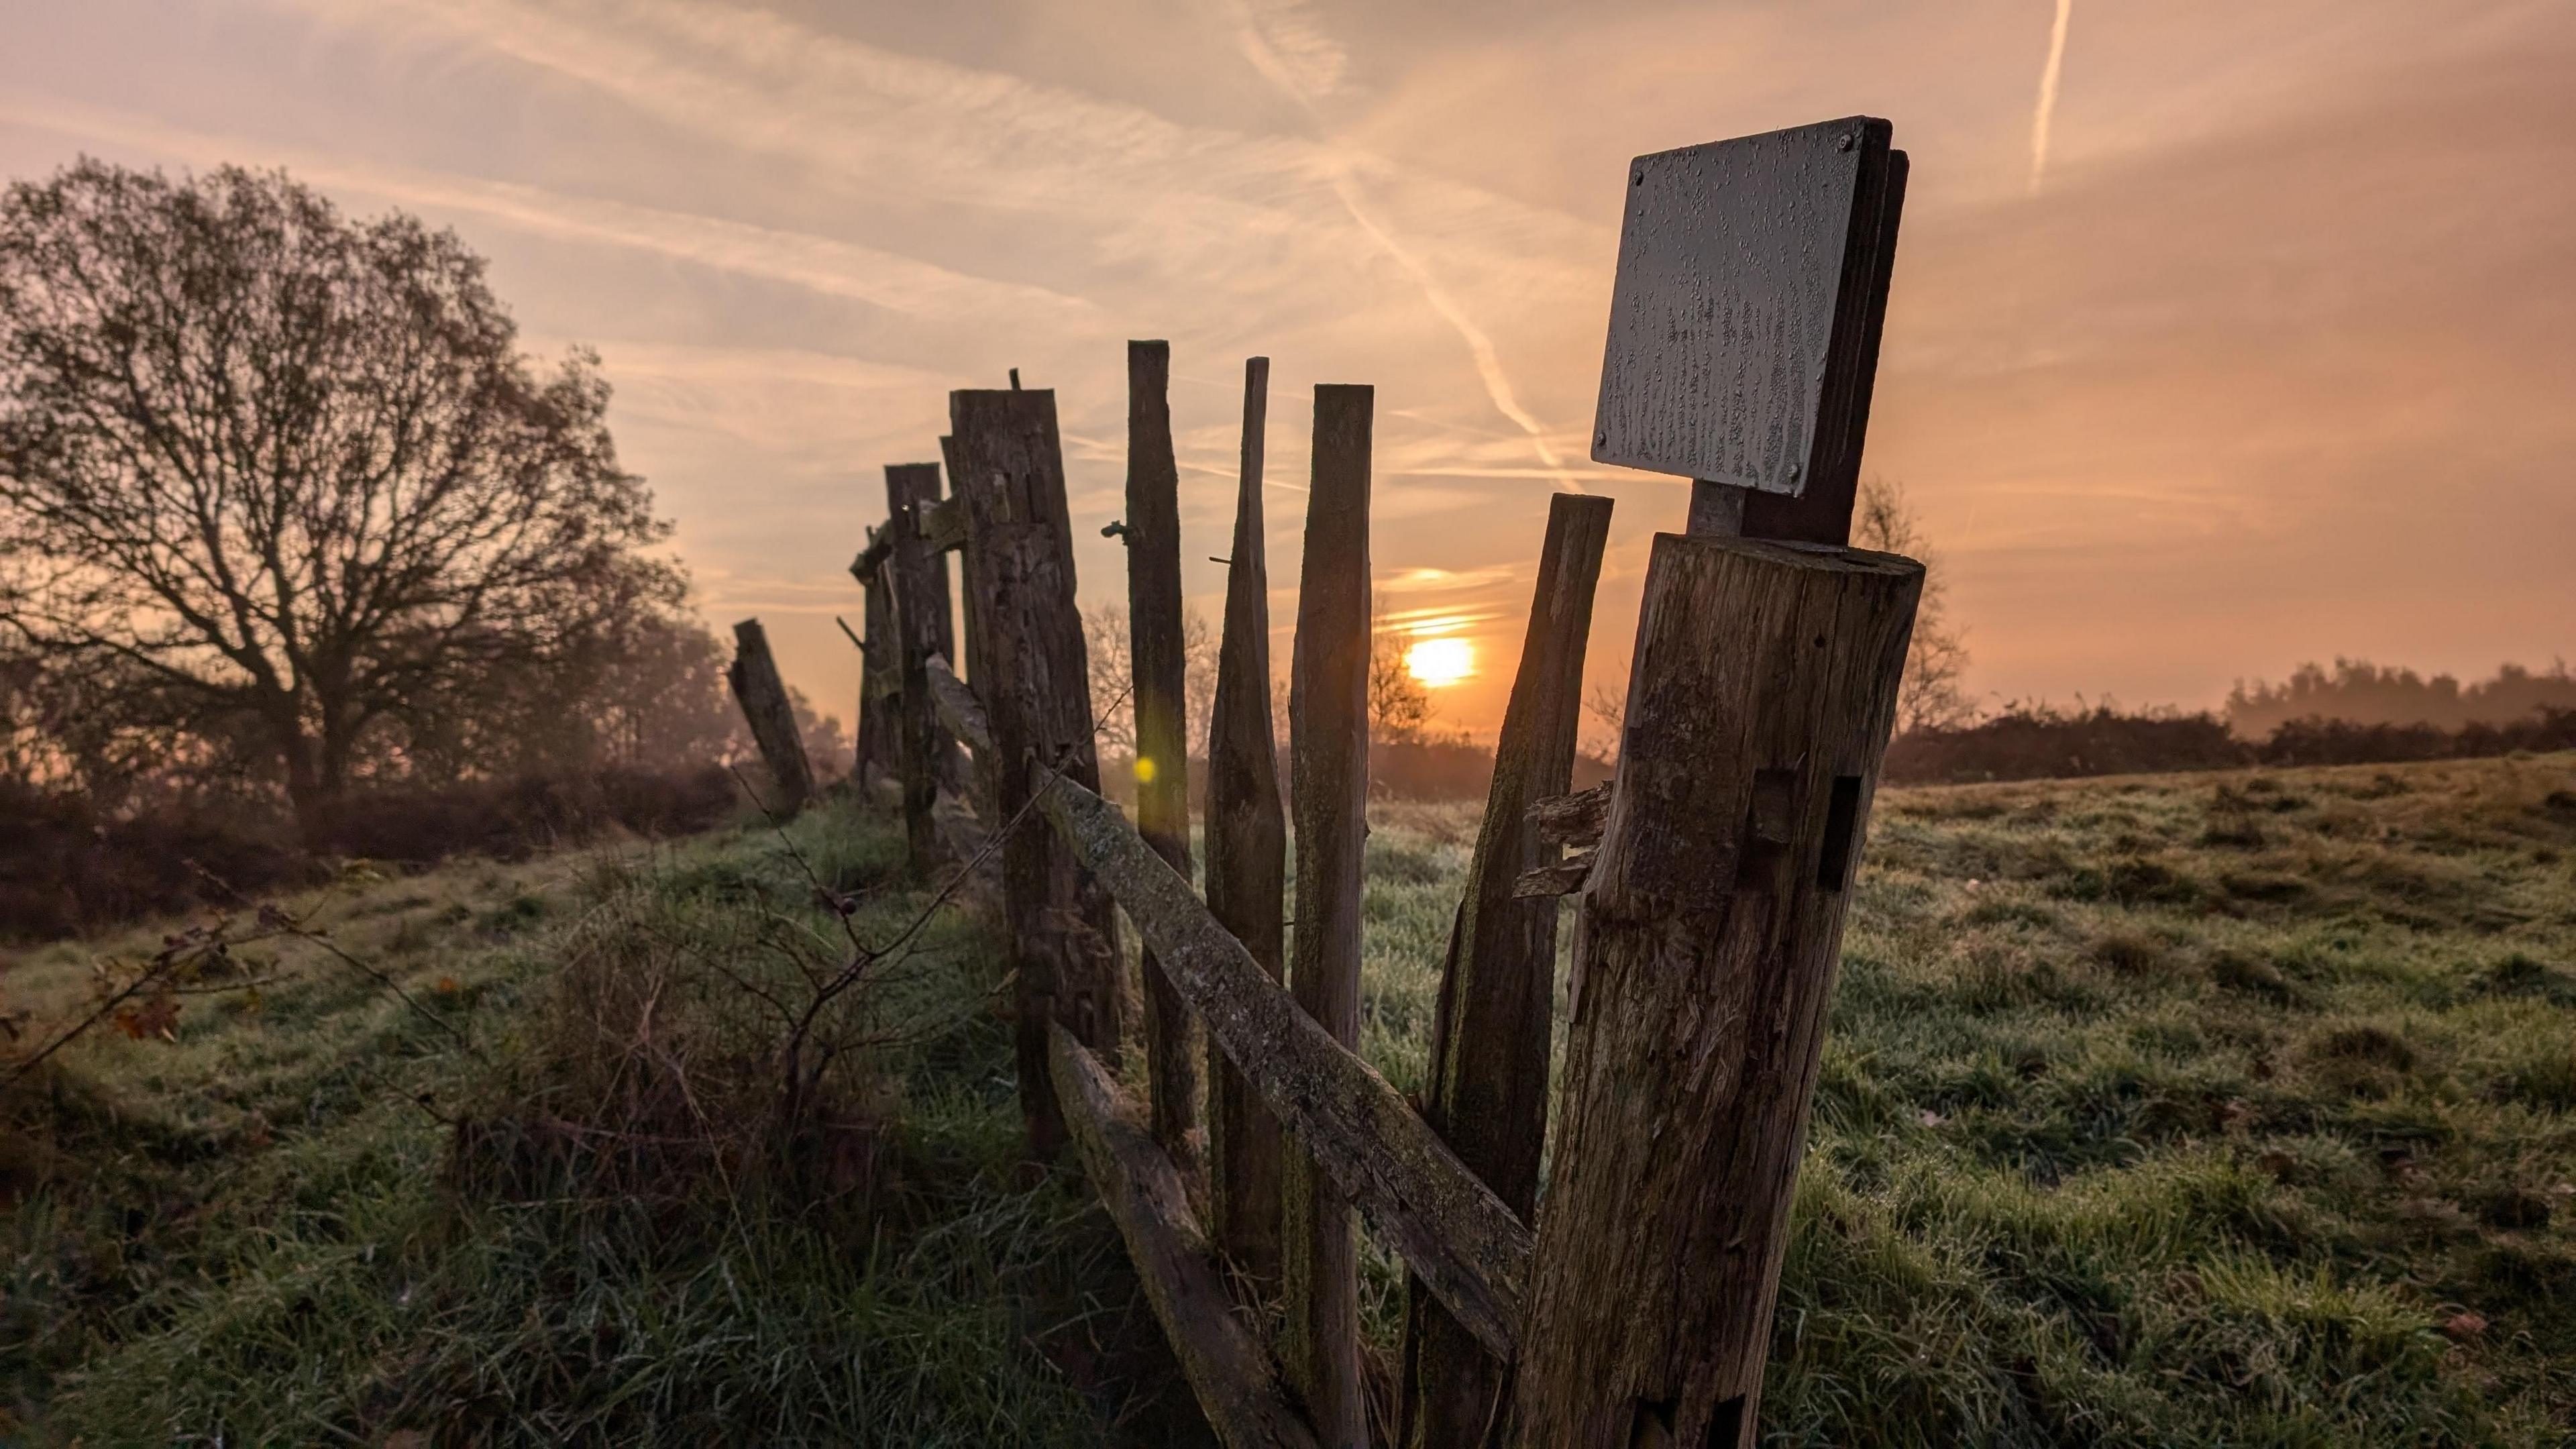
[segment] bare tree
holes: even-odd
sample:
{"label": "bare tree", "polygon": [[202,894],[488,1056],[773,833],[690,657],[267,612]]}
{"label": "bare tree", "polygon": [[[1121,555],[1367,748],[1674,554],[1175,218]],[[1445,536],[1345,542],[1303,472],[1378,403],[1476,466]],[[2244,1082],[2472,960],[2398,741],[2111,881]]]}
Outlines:
{"label": "bare tree", "polygon": [[0,649],[99,681],[112,712],[199,735],[247,731],[259,739],[309,832],[370,751],[399,752],[496,671],[574,659],[625,609],[679,598],[678,572],[637,552],[667,536],[640,480],[619,469],[604,417],[609,390],[586,353],[541,373],[517,352],[515,325],[485,285],[483,263],[454,236],[398,213],[356,222],[286,175],[229,168],[177,181],[85,159],[44,182],[14,184],[0,200],[0,554]]}
{"label": "bare tree", "polygon": [[1856,499],[1851,535],[1854,546],[1913,557],[1925,566],[1925,578],[1898,699],[1896,729],[1900,732],[1961,726],[1972,722],[1975,711],[1963,688],[1969,656],[1961,628],[1947,615],[1946,572],[1897,481],[1875,476],[1862,480]]}
{"label": "bare tree", "polygon": [[[1946,613],[1946,571],[1906,499],[1901,483],[1873,476],[1860,482],[1852,523],[1851,542],[1858,547],[1910,556],[1925,565],[1925,580],[1897,705],[1896,731],[1961,727],[1974,721],[1976,710],[1964,691],[1963,679],[1969,659],[1963,631]],[[1625,673],[1595,683],[1584,697],[1583,711],[1595,726],[1586,732],[1587,748],[1606,758],[1615,756],[1623,726],[1629,681]]]}
{"label": "bare tree", "polygon": [[[1108,603],[1082,610],[1096,738],[1100,752],[1132,758],[1135,752],[1130,625],[1127,607]],[[1208,731],[1213,717],[1219,638],[1207,619],[1194,608],[1184,612],[1185,702],[1194,758],[1204,758]]]}
{"label": "bare tree", "polygon": [[1392,626],[1381,606],[1372,617],[1372,644],[1367,685],[1370,735],[1373,741],[1406,742],[1420,741],[1433,712],[1433,703],[1426,687],[1411,674],[1405,644],[1406,634]]}

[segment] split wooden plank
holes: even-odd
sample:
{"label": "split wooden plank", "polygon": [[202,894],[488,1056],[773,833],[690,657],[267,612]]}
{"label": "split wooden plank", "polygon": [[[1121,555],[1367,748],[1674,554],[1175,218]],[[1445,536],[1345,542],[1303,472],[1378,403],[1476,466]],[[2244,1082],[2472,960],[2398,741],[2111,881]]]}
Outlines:
{"label": "split wooden plank", "polygon": [[[1128,343],[1128,467],[1122,540],[1126,546],[1138,830],[1184,878],[1191,874],[1186,673],[1177,472],[1169,405],[1170,345],[1162,340]],[[1187,1161],[1191,1136],[1200,1123],[1199,1034],[1186,1006],[1149,950],[1141,962],[1151,1119],[1155,1139],[1176,1156]]]}
{"label": "split wooden plank", "polygon": [[[1544,1138],[1555,979],[1557,900],[1516,890],[1523,873],[1553,864],[1560,848],[1531,827],[1533,803],[1563,795],[1571,783],[1592,607],[1613,506],[1607,497],[1559,494],[1552,499],[1521,657],[1500,732],[1485,813],[1455,922],[1437,1001],[1423,1109],[1425,1120],[1514,1212],[1527,1219],[1535,1206]],[[1508,1366],[1485,1349],[1415,1281],[1409,1285],[1402,1414],[1406,1442],[1429,1449],[1481,1445],[1499,1436],[1508,1384]]]}
{"label": "split wooden plank", "polygon": [[946,728],[980,760],[992,759],[997,753],[990,722],[982,705],[973,692],[950,668],[944,657],[933,655],[924,666],[932,703]]}
{"label": "split wooden plank", "polygon": [[[1208,752],[1205,897],[1210,913],[1274,982],[1283,978],[1286,838],[1271,706],[1271,666],[1263,495],[1268,358],[1247,360],[1238,493]],[[1283,1146],[1278,1121],[1215,1040],[1208,1043],[1210,1197],[1215,1240],[1231,1264],[1266,1291],[1275,1288],[1280,1270],[1280,1201]]]}
{"label": "split wooden plank", "polygon": [[1529,826],[1541,840],[1571,847],[1582,848],[1597,845],[1602,834],[1611,793],[1610,783],[1605,782],[1592,787],[1538,801],[1528,811]]}
{"label": "split wooden plank", "polygon": [[1100,1060],[1059,1026],[1051,1027],[1051,1063],[1057,1098],[1096,1192],[1123,1237],[1137,1276],[1210,1426],[1227,1449],[1310,1449],[1318,1443],[1312,1430],[1285,1398],[1267,1351],[1239,1318],[1189,1205],[1180,1174]]}
{"label": "split wooden plank", "polygon": [[1576,934],[1574,1013],[1525,1345],[1515,1370],[1515,1432],[1528,1444],[1607,1447],[1652,1441],[1730,1447],[1755,1442],[1762,1371],[1834,968],[1874,785],[1887,742],[1923,570],[1910,560],[1853,550],[1666,535],[1656,538],[1638,632],[1635,679],[1607,827]]}
{"label": "split wooden plank", "polygon": [[1368,1215],[1442,1303],[1500,1356],[1513,1354],[1533,1239],[1529,1228],[1451,1152],[1393,1086],[1303,1010],[1212,915],[1187,883],[1147,846],[1119,810],[1089,789],[1058,777],[1043,794],[1040,807],[1083,864],[1106,884],[1168,968],[1216,1043],[1311,1156]]}
{"label": "split wooden plank", "polygon": [[936,552],[953,551],[965,547],[970,520],[963,504],[954,498],[918,505],[918,527],[922,544]]}

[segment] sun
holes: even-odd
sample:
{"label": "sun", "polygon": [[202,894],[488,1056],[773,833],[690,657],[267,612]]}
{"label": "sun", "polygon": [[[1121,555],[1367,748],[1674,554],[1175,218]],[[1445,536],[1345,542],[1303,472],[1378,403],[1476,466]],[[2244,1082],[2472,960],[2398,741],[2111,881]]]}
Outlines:
{"label": "sun", "polygon": [[1407,649],[1405,657],[1406,668],[1411,677],[1428,688],[1442,688],[1462,682],[1475,674],[1475,651],[1471,641],[1463,638],[1444,637],[1419,640]]}

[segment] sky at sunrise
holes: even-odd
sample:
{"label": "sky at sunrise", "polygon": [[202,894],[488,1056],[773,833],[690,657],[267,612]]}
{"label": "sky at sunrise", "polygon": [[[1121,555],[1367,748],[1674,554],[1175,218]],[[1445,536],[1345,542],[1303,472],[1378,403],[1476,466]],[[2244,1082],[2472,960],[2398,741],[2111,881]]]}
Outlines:
{"label": "sky at sunrise", "polygon": [[1125,338],[1171,339],[1189,600],[1212,619],[1221,609],[1244,357],[1273,358],[1268,513],[1281,667],[1299,554],[1312,385],[1376,384],[1374,569],[1389,614],[1436,636],[1437,724],[1489,734],[1502,712],[1550,491],[1581,488],[1618,499],[1592,650],[1595,680],[1623,674],[1651,534],[1682,526],[1687,485],[1587,459],[1629,157],[1861,112],[1889,118],[1913,168],[1864,471],[1902,482],[1940,555],[1980,698],[2214,705],[2233,682],[2344,654],[2466,675],[2576,651],[2576,4],[2406,0],[1945,0],[1941,3],[1423,3],[1419,0],[1122,0],[924,4],[619,0],[0,0],[0,176],[39,177],[84,152],[135,165],[281,165],[362,215],[397,206],[453,228],[490,263],[532,352],[599,351],[623,462],[650,480],[713,625],[761,616],[792,681],[847,718],[858,662],[832,621],[861,611],[846,565],[884,509],[882,464],[936,458],[949,389],[1023,379],[1058,391],[1085,601],[1123,598],[1123,558],[1096,530],[1123,510]]}

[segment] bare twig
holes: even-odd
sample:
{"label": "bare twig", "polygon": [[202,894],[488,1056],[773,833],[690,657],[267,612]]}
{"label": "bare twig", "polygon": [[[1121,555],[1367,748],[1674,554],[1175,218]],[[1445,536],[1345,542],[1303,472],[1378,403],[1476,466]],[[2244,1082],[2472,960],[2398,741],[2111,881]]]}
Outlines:
{"label": "bare twig", "polygon": [[108,998],[89,1016],[63,1033],[41,1050],[16,1065],[5,1080],[0,1080],[0,1091],[10,1087],[70,1042],[85,1033],[147,987],[164,980],[175,970],[180,958],[176,953],[166,951],[154,959],[154,964],[124,988]]}

